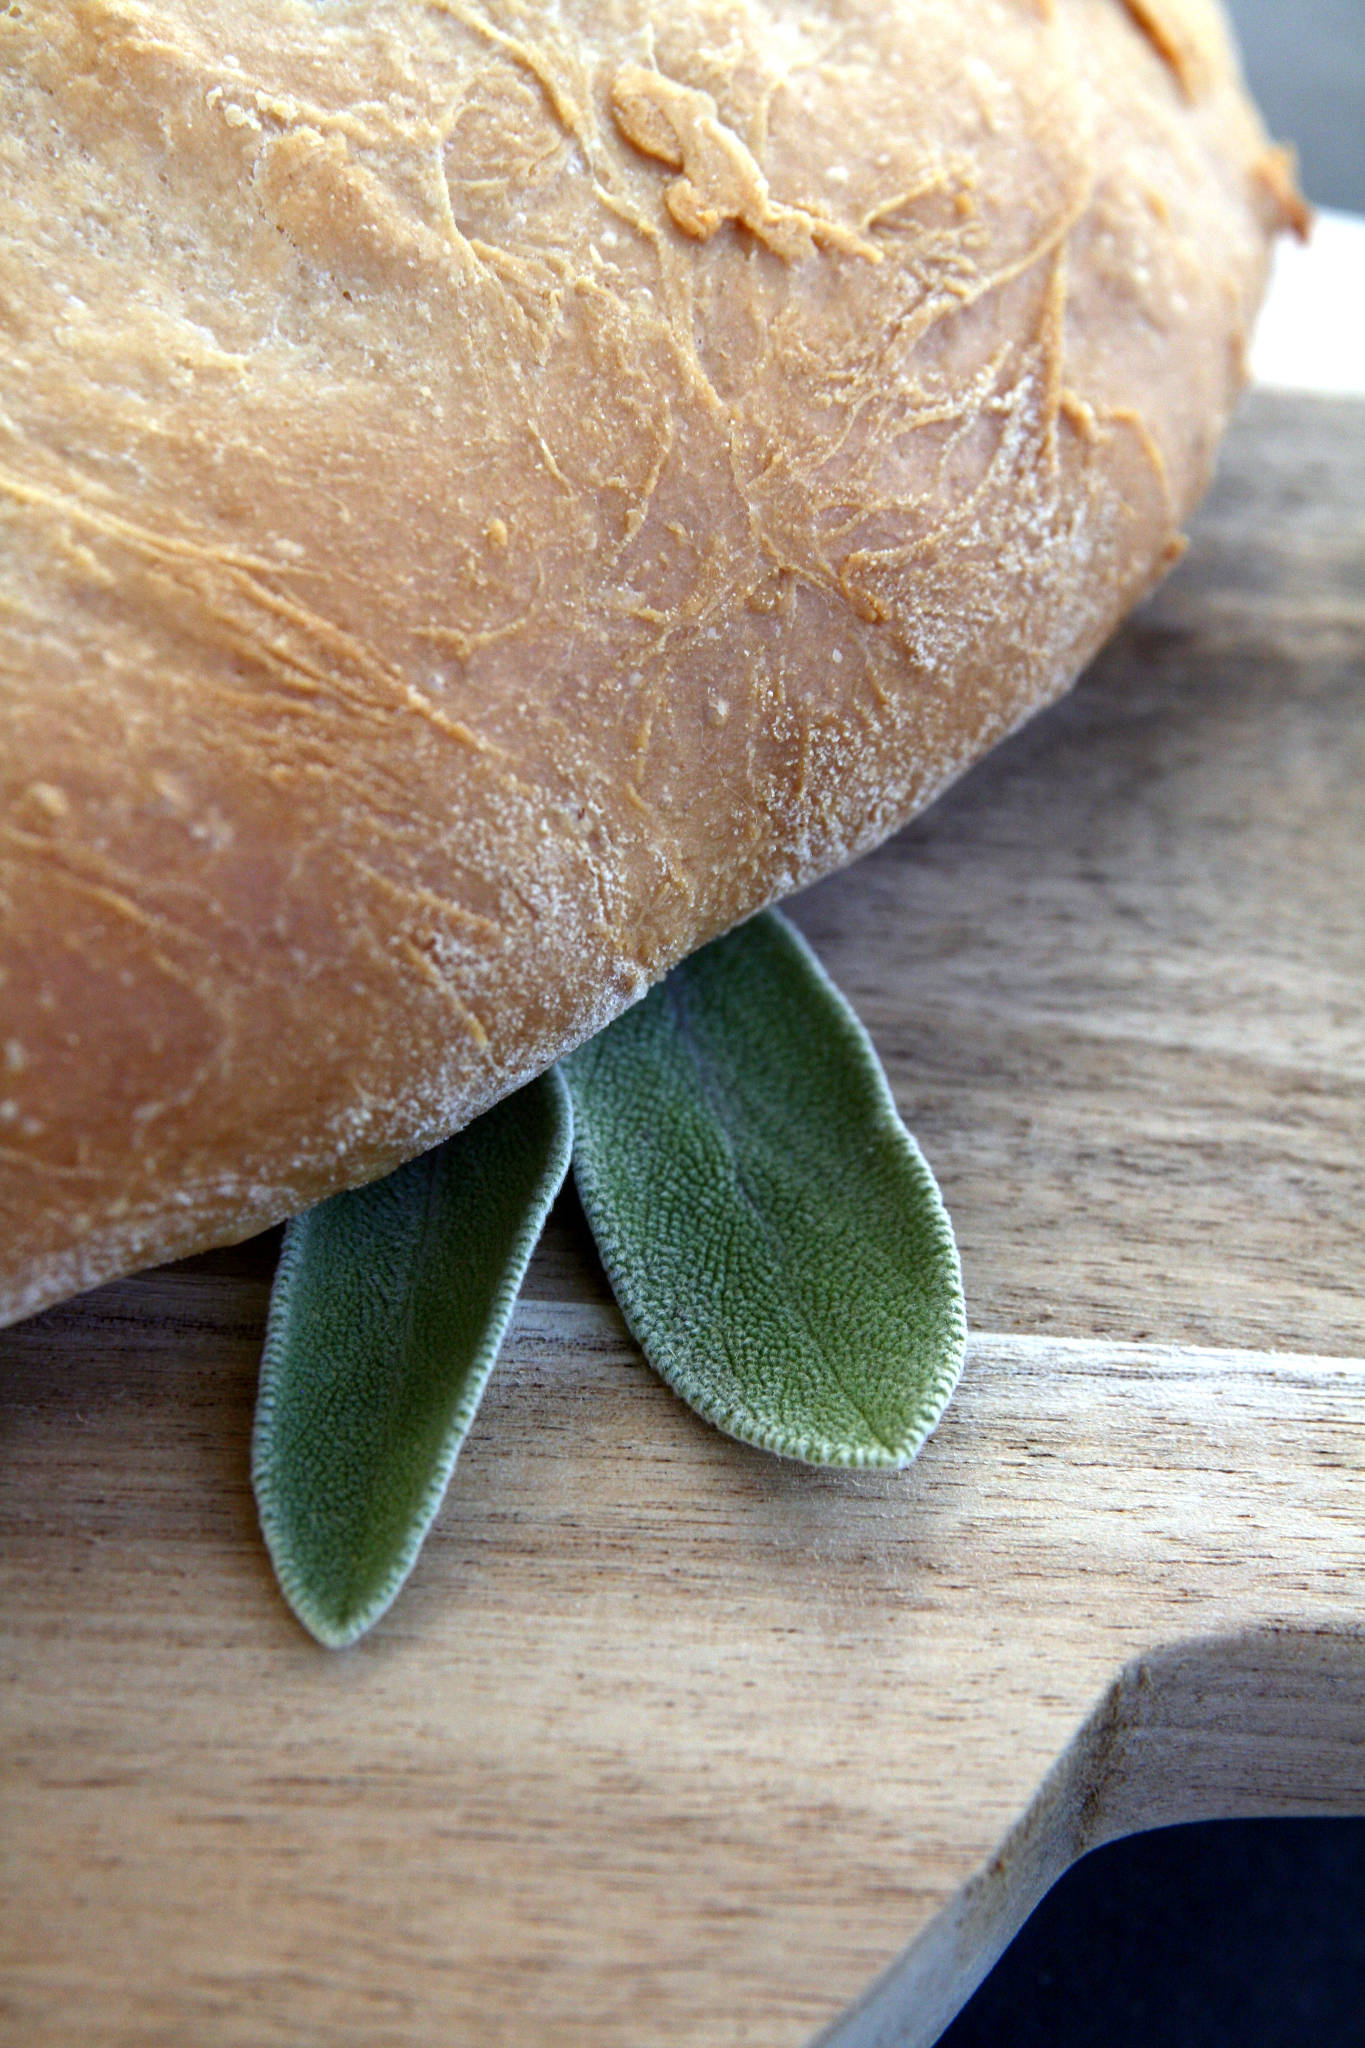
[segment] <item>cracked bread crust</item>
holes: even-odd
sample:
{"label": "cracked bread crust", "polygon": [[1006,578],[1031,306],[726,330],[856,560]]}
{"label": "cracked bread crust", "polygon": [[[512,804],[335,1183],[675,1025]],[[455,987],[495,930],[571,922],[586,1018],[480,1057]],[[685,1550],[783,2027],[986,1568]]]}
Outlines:
{"label": "cracked bread crust", "polygon": [[1217,11],[1204,0],[754,0],[408,0],[29,0],[0,16],[0,143],[7,193],[0,282],[0,1322],[136,1266],[242,1236],[430,1145],[595,1030],[707,937],[875,843],[1061,689],[1174,555],[1237,387],[1271,237],[1301,206],[1241,92]]}

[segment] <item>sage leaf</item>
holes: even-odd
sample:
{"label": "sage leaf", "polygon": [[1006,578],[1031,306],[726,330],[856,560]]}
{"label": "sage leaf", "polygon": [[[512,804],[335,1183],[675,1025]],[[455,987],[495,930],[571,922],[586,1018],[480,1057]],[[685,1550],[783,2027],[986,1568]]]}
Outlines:
{"label": "sage leaf", "polygon": [[960,1267],[952,1230],[933,1176],[900,1117],[869,1037],[802,939],[783,918],[768,911],[687,959],[641,1002],[564,1062],[575,1104],[575,1182],[622,1312],[649,1362],[698,1414],[746,1443],[817,1465],[898,1466],[910,1461],[940,1417],[961,1370],[966,1331]]}
{"label": "sage leaf", "polygon": [[350,1644],[388,1608],[409,1572],[439,1505],[492,1368],[535,1243],[569,1167],[573,1110],[565,1084],[554,1069],[496,1106],[446,1143],[369,1186],[332,1197],[288,1225],[270,1307],[254,1430],[253,1479],[264,1537],[283,1593],[304,1627],[329,1648]]}

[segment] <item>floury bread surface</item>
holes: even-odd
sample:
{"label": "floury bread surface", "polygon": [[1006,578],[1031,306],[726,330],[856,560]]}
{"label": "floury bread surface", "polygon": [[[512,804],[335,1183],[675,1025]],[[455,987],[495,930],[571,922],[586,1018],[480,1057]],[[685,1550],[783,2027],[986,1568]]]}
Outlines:
{"label": "floury bread surface", "polygon": [[643,0],[33,0],[0,16],[0,775],[0,1320],[123,1270],[247,1233],[429,1145],[604,1023],[683,954],[752,910],[873,844],[1070,679],[1175,551],[1237,385],[1270,237],[1297,202],[1238,86],[1218,15],[1199,0],[688,0],[656,9]]}

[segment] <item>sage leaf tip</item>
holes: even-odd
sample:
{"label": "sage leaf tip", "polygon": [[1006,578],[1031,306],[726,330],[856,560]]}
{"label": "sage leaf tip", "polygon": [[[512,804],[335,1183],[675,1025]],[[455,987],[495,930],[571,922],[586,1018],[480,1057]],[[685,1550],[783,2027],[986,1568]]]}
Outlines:
{"label": "sage leaf tip", "polygon": [[308,1632],[331,1649],[353,1644],[386,1611],[413,1567],[479,1404],[543,1223],[568,1170],[572,1147],[572,1104],[562,1077],[553,1069],[499,1103],[451,1139],[377,1182],[333,1197],[289,1223],[272,1293],[253,1436],[252,1474],[262,1532],[283,1596]]}
{"label": "sage leaf tip", "polygon": [[693,955],[567,1064],[575,1112],[574,1176],[622,1313],[648,1360],[679,1396],[716,1427],[754,1446],[811,1464],[892,1468],[910,1463],[937,1422],[960,1375],[966,1335],[961,1269],[952,1230],[935,1178],[902,1120],[868,1035],[798,932],[769,910]]}

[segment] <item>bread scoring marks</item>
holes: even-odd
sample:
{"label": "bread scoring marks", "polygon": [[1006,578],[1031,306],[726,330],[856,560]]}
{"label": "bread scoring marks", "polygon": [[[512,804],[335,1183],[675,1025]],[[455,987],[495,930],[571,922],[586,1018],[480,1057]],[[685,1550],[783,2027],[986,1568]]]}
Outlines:
{"label": "bread scoring marks", "polygon": [[794,262],[818,246],[880,263],[882,252],[852,230],[805,208],[774,202],[766,178],[744,140],[721,121],[715,100],[706,92],[680,84],[656,70],[630,64],[618,71],[610,90],[611,109],[620,133],[642,153],[681,173],[665,188],[664,201],[675,224],[686,234],[704,243],[728,222],[744,227],[783,261]]}
{"label": "bread scoring marks", "polygon": [[1126,11],[1173,74],[1186,99],[1194,101],[1208,83],[1208,58],[1187,8],[1170,4],[1170,0],[1122,0]]}

